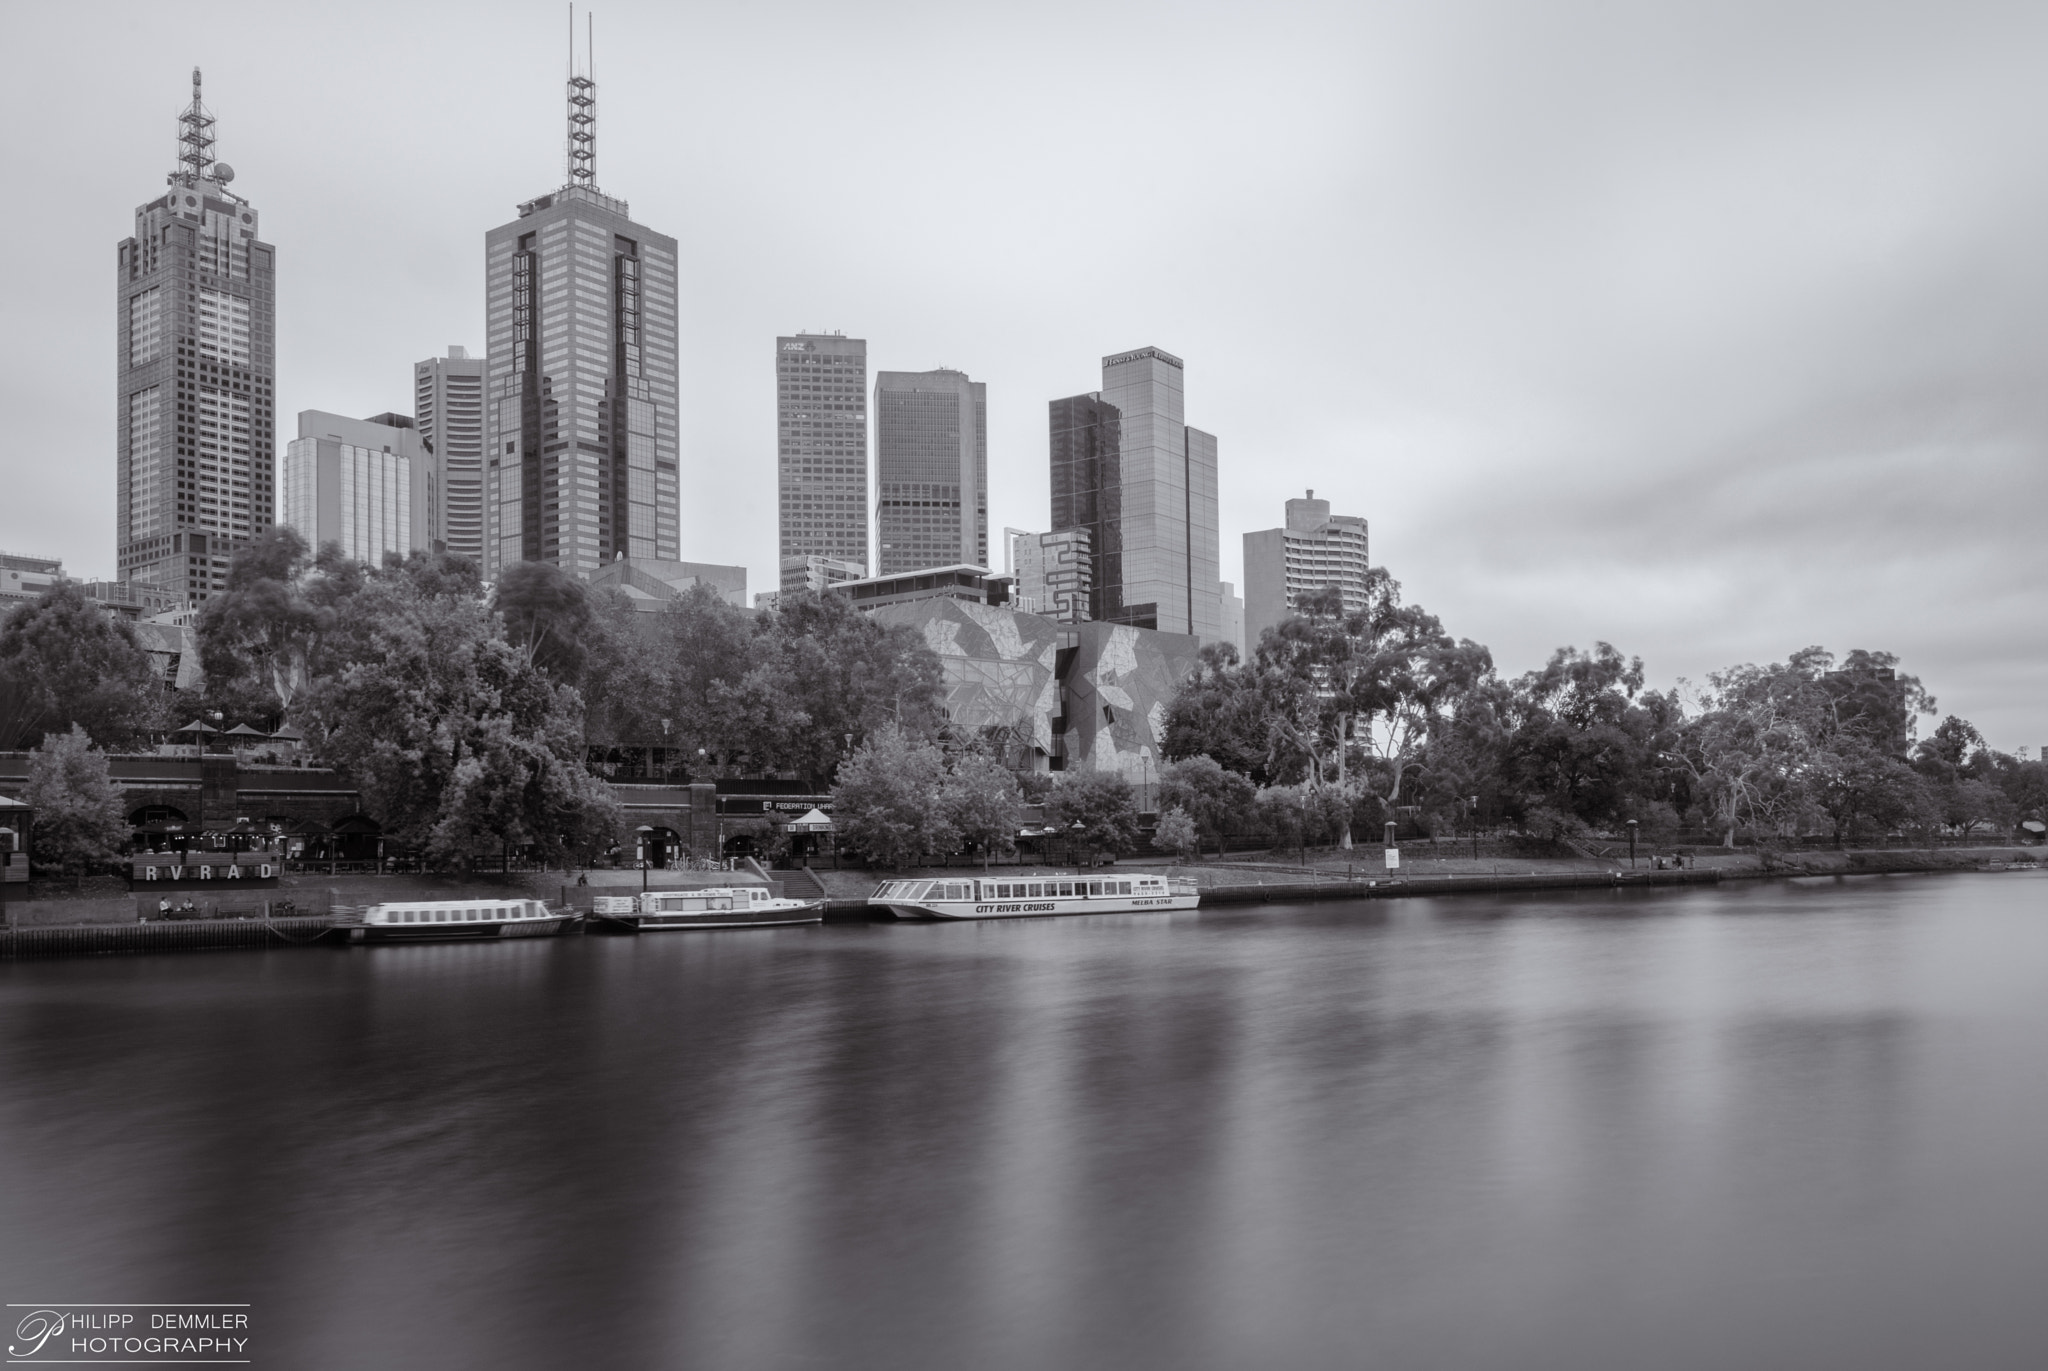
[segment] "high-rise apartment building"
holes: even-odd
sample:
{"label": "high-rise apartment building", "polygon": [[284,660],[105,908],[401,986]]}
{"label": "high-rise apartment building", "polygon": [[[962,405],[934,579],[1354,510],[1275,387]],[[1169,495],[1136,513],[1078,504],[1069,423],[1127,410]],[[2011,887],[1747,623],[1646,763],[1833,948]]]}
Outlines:
{"label": "high-rise apartment building", "polygon": [[117,565],[120,578],[201,602],[222,585],[232,553],[275,521],[274,415],[275,351],[274,249],[259,239],[255,207],[228,189],[235,171],[213,157],[215,120],[200,99],[200,72],[194,68],[191,106],[180,116],[179,168],[170,175],[168,193],[137,208],[134,233],[117,252]]}
{"label": "high-rise apartment building", "polygon": [[1316,499],[1311,488],[1304,498],[1285,502],[1285,527],[1244,534],[1244,650],[1255,652],[1263,632],[1297,611],[1302,595],[1333,585],[1340,590],[1347,613],[1365,608],[1368,561],[1368,523],[1363,517],[1330,514],[1330,501]]}
{"label": "high-rise apartment building", "polygon": [[1088,528],[1093,566],[1089,618],[1196,635],[1206,642],[1222,637],[1218,544],[1217,445],[1215,437],[1184,424],[1182,360],[1150,347],[1103,358],[1103,390],[1050,402],[1053,528]]}
{"label": "high-rise apartment building", "polygon": [[465,347],[450,346],[446,357],[428,359],[415,364],[414,423],[433,475],[437,498],[431,525],[426,531],[428,542],[482,564],[484,545],[484,407],[485,361],[469,356]]}
{"label": "high-rise apartment building", "polygon": [[803,588],[801,574],[793,583],[790,568],[798,559],[823,558],[868,568],[866,378],[866,342],[835,333],[782,336],[777,339],[779,546],[784,592]]}
{"label": "high-rise apartment building", "polygon": [[486,240],[488,367],[485,384],[484,535],[486,576],[521,560],[548,561],[584,577],[615,556],[679,559],[676,241],[632,220],[627,202],[601,193],[594,180],[596,83],[586,74],[568,81],[569,136],[568,179],[563,188],[520,205],[517,218],[488,232]]}
{"label": "high-rise apartment building", "polygon": [[334,542],[347,557],[376,567],[386,553],[430,549],[436,504],[435,469],[409,416],[386,413],[363,421],[320,411],[302,411],[298,417],[298,436],[288,444],[284,462],[282,522],[298,531],[312,549]]}
{"label": "high-rise apartment building", "polygon": [[875,381],[876,487],[875,496],[878,575],[887,576],[918,569],[965,563],[988,568],[986,386],[955,370],[941,369],[920,373],[878,372]]}

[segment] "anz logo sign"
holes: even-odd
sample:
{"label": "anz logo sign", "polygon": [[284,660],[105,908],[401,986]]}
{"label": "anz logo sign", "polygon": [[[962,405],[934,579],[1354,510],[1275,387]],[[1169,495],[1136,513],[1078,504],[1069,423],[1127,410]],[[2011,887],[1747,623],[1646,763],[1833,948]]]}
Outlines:
{"label": "anz logo sign", "polygon": [[782,345],[782,350],[786,352],[805,352],[811,350],[811,344],[799,342],[790,342]]}

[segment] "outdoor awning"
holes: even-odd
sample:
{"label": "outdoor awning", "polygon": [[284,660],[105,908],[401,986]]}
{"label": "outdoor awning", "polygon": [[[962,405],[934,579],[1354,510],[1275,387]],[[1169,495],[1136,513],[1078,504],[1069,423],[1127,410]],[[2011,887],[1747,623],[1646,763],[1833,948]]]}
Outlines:
{"label": "outdoor awning", "polygon": [[304,740],[304,735],[297,729],[288,724],[279,728],[271,737],[277,740],[298,742]]}
{"label": "outdoor awning", "polygon": [[188,733],[201,735],[212,734],[218,731],[200,720],[196,719],[174,732],[182,734]]}
{"label": "outdoor awning", "polygon": [[253,728],[244,722],[227,731],[226,736],[249,738],[267,741],[271,736]]}
{"label": "outdoor awning", "polygon": [[785,831],[793,833],[825,833],[835,831],[832,819],[814,806],[801,817],[791,820],[785,827]]}

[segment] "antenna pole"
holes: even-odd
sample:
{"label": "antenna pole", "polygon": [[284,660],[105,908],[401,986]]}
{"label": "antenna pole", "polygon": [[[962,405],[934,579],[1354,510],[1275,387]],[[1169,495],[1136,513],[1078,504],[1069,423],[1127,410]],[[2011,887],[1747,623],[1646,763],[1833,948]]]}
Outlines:
{"label": "antenna pole", "polygon": [[[567,86],[568,146],[568,184],[595,191],[594,167],[595,159],[596,87],[592,75],[576,75],[573,48],[573,6],[572,2],[570,30],[570,73]],[[594,40],[594,16],[587,16],[591,21],[590,34]]]}

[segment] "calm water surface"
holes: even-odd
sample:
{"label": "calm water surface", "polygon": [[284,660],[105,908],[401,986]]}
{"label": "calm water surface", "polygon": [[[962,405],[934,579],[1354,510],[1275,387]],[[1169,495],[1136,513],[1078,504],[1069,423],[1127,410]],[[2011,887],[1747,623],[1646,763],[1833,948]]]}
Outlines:
{"label": "calm water surface", "polygon": [[1748,885],[1717,890],[1397,902],[957,926],[906,925],[0,964],[0,1286],[7,1301],[251,1301],[262,1366],[301,1368],[1727,1368],[2042,1368],[2048,1351],[2048,873]]}

